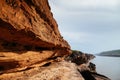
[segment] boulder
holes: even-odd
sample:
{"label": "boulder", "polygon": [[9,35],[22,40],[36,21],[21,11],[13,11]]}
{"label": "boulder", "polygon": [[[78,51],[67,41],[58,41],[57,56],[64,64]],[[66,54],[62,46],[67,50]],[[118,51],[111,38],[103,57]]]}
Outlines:
{"label": "boulder", "polygon": [[74,50],[72,50],[72,54],[71,54],[68,56],[67,56],[65,60],[70,61],[77,64],[78,65],[80,65],[86,63],[86,64],[92,59],[96,57],[92,54],[84,53],[80,51]]}

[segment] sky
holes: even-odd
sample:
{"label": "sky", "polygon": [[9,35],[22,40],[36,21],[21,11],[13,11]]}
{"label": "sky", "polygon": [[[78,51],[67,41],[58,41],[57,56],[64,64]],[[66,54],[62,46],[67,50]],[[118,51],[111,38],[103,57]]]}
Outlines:
{"label": "sky", "polygon": [[51,7],[51,10],[55,19],[56,20],[61,34],[65,40],[67,40],[73,50],[79,50],[83,52],[90,53],[94,54],[97,53],[105,51],[120,49],[120,0],[48,0]]}

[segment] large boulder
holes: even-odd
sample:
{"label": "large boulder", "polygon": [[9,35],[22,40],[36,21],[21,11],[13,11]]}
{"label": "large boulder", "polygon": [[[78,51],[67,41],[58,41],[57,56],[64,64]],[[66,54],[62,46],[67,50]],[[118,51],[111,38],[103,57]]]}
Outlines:
{"label": "large boulder", "polygon": [[74,50],[72,50],[72,53],[68,56],[67,56],[65,60],[70,61],[77,64],[78,65],[85,64],[83,63],[87,63],[92,59],[96,57],[92,54],[84,53],[80,51]]}
{"label": "large boulder", "polygon": [[27,69],[28,67],[32,67],[38,65],[40,66],[48,62],[53,61],[57,56],[61,56],[68,55],[70,52],[70,47],[69,45],[63,38],[60,34],[59,29],[58,31],[58,26],[51,12],[50,7],[47,0],[1,0],[0,3],[0,72],[1,74],[11,72],[15,72]]}

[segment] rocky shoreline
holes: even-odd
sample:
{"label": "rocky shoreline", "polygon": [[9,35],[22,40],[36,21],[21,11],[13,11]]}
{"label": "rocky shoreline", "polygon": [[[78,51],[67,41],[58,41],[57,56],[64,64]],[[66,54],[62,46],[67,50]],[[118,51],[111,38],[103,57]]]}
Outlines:
{"label": "rocky shoreline", "polygon": [[7,79],[12,80],[74,80],[72,79],[77,80],[110,80],[109,78],[96,72],[96,65],[90,62],[91,59],[95,58],[95,56],[91,54],[86,54],[79,51],[73,51],[71,55],[67,56],[61,58],[59,57],[54,60],[54,62],[49,62],[45,64],[42,66],[41,67],[36,65],[36,67],[34,66],[35,67],[30,67],[24,70],[18,72],[10,73],[1,74],[0,79],[1,80],[9,80]]}
{"label": "rocky shoreline", "polygon": [[72,51],[67,41],[63,39],[58,29],[58,26],[54,18],[49,5],[48,0],[1,0],[0,3],[0,80],[110,80],[110,79],[104,76],[97,73],[95,69],[96,69],[95,64],[91,63],[90,64],[90,60],[96,57],[90,54],[86,54],[79,51]]}
{"label": "rocky shoreline", "polygon": [[66,58],[68,59],[66,60],[73,62],[71,63],[75,63],[78,67],[78,70],[82,76],[83,76],[85,80],[111,80],[109,78],[103,75],[96,72],[96,65],[93,63],[89,61],[95,58],[95,56],[94,55],[85,53],[78,51],[72,51],[72,54]]}

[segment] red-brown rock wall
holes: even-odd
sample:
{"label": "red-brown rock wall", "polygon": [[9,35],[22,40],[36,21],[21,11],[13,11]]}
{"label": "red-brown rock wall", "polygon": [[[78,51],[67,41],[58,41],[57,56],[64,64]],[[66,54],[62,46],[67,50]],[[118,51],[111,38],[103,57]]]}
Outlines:
{"label": "red-brown rock wall", "polygon": [[59,29],[58,31],[58,26],[51,12],[50,7],[47,0],[1,0],[0,3],[0,74],[4,74],[4,73],[20,71],[28,68],[32,66],[38,65],[40,66],[48,62],[53,61],[56,57],[61,56],[68,55],[70,52],[70,47],[68,43],[64,40],[60,34]]}
{"label": "red-brown rock wall", "polygon": [[68,44],[61,36],[59,32],[57,23],[56,22],[53,17],[49,7],[48,2],[47,0],[13,0],[1,0],[0,5],[0,38],[8,41],[15,42],[22,44],[26,44],[43,47],[48,47],[50,48],[55,47],[64,48],[64,47],[69,49],[70,48]]}

